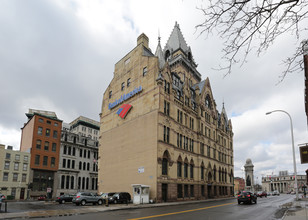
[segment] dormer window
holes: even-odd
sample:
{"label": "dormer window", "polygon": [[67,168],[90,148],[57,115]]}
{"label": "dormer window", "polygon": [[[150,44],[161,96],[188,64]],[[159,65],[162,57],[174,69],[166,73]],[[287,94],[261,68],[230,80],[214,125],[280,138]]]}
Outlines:
{"label": "dormer window", "polygon": [[205,101],[205,106],[210,109],[212,108],[211,100],[210,99],[209,95],[207,95]]}
{"label": "dormer window", "polygon": [[191,61],[192,61],[192,56],[191,52],[188,52],[188,60]]}
{"label": "dormer window", "polygon": [[168,59],[170,55],[170,51],[168,49],[165,54],[165,61],[167,61],[167,59]]}

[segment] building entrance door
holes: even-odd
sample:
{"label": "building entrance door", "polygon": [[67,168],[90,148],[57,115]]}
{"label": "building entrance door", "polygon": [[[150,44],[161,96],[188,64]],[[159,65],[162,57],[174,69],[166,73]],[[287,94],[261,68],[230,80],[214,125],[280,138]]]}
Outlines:
{"label": "building entrance door", "polygon": [[162,198],[163,202],[167,202],[168,188],[168,184],[162,184]]}
{"label": "building entrance door", "polygon": [[24,198],[25,192],[25,188],[21,188],[20,195],[20,199],[23,200]]}

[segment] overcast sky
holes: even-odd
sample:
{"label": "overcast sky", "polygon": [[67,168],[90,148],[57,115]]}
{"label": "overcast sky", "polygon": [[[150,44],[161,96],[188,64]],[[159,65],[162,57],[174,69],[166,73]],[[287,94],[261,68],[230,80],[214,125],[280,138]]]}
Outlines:
{"label": "overcast sky", "polygon": [[172,1],[136,1],[62,0],[30,0],[26,1],[2,0],[0,4],[0,70],[1,84],[0,101],[1,105],[0,124],[0,143],[14,146],[14,149],[19,149],[21,134],[20,129],[27,120],[25,114],[29,108],[54,111],[61,120],[68,123],[82,115],[98,121],[103,94],[113,76],[114,64],[136,46],[137,37],[143,32],[149,37],[151,49],[154,53],[158,42],[158,33],[160,33],[162,48],[166,43],[177,20],[187,43],[190,47],[203,79],[209,76],[213,94],[220,113],[223,101],[229,118],[232,122],[234,135],[234,154],[235,176],[243,177],[242,169],[247,158],[251,158],[254,166],[256,181],[260,182],[261,175],[271,175],[283,170],[293,173],[293,167],[290,122],[288,116],[283,113],[275,113],[265,116],[266,112],[282,108],[292,116],[298,173],[303,175],[308,166],[300,164],[298,144],[307,143],[307,123],[304,107],[304,72],[289,74],[282,83],[276,85],[283,70],[282,60],[293,53],[295,48],[303,39],[296,41],[293,35],[280,37],[266,53],[259,57],[253,53],[248,57],[248,61],[243,67],[235,66],[231,75],[223,77],[224,73],[214,70],[221,62],[222,41],[214,34],[208,38],[199,34],[194,27],[203,21],[202,12],[196,8],[207,1],[176,0]]}

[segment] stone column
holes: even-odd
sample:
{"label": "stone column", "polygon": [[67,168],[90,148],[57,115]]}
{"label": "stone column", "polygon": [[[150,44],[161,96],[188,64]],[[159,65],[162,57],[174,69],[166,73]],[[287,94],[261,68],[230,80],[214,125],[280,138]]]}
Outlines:
{"label": "stone column", "polygon": [[254,178],[253,171],[254,165],[252,163],[251,159],[248,158],[246,161],[246,164],[244,165],[245,171],[245,190],[249,191],[254,192]]}

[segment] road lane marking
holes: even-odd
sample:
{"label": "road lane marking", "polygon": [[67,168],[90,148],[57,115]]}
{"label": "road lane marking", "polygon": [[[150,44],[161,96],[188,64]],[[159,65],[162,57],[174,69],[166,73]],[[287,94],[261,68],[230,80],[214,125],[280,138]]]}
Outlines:
{"label": "road lane marking", "polygon": [[144,219],[155,218],[165,216],[174,215],[178,214],[191,212],[203,210],[213,208],[229,205],[233,204],[237,204],[235,203],[227,203],[225,204],[213,206],[210,206],[196,209],[188,210],[177,212],[168,213],[156,215],[148,216],[138,218],[126,219],[129,220],[140,220]]}

